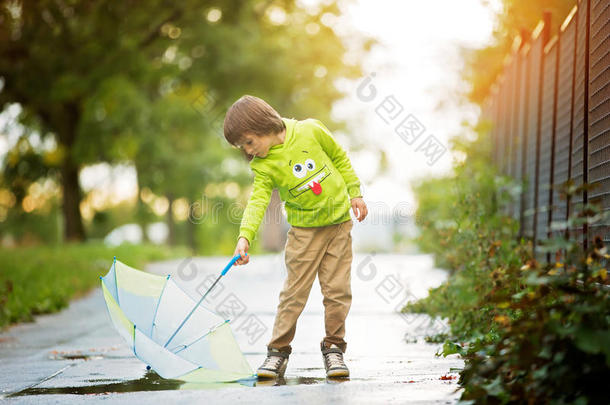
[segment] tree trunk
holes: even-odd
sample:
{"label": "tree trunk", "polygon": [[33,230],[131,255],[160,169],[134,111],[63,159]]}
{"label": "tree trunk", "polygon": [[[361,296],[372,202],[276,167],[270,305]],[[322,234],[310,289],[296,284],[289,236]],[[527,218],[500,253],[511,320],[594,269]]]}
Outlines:
{"label": "tree trunk", "polygon": [[140,170],[135,163],[137,187],[136,210],[136,218],[142,232],[142,243],[149,243],[150,241],[147,231],[148,224],[147,215],[147,207],[146,203],[142,199],[142,192],[140,176]]}
{"label": "tree trunk", "polygon": [[190,248],[192,253],[195,254],[197,250],[196,231],[196,225],[193,221],[192,212],[193,208],[193,204],[191,200],[189,200],[189,215],[187,219],[187,239],[188,239],[187,243]]}
{"label": "tree trunk", "polygon": [[84,241],[86,237],[85,235],[80,208],[80,204],[82,197],[79,181],[79,166],[74,160],[72,154],[77,135],[78,123],[80,119],[80,111],[77,103],[69,103],[63,106],[61,113],[53,118],[49,115],[47,117],[49,122],[57,124],[49,127],[54,128],[58,131],[59,144],[64,148],[65,155],[61,168],[63,202],[62,203],[62,210],[64,218],[64,237],[66,241]]}
{"label": "tree trunk", "polygon": [[149,243],[150,239],[148,235],[148,221],[146,217],[146,213],[147,207],[146,203],[141,199],[141,194],[139,190],[138,193],[136,206],[136,210],[138,219],[138,222],[142,232],[142,243]]}
{"label": "tree trunk", "polygon": [[166,197],[168,200],[169,204],[166,216],[166,220],[168,228],[168,234],[167,243],[171,246],[175,246],[175,225],[173,217],[172,207],[174,200],[173,194],[167,194]]}
{"label": "tree trunk", "polygon": [[62,165],[61,171],[63,194],[62,211],[64,219],[64,237],[66,241],[81,241],[85,240],[85,234],[80,210],[81,192],[79,182],[79,170],[72,160],[68,151]]}
{"label": "tree trunk", "polygon": [[262,238],[262,245],[264,249],[275,252],[281,252],[284,247],[286,239],[286,235],[283,230],[285,221],[281,210],[282,210],[281,200],[277,189],[274,189],[271,196],[263,221]]}

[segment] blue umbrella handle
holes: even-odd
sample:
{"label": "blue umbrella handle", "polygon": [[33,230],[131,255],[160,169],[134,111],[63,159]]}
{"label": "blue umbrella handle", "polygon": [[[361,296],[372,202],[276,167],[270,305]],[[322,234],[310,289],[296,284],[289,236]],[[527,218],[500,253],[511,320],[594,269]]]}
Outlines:
{"label": "blue umbrella handle", "polygon": [[228,265],[226,266],[218,277],[212,285],[204,294],[190,312],[184,319],[168,340],[164,345],[166,348],[169,344],[195,311],[220,280],[224,276],[237,260],[242,256],[237,255],[232,258]]}
{"label": "blue umbrella handle", "polygon": [[[236,255],[236,256],[232,258],[228,265],[225,267],[221,273],[221,276],[224,276],[234,264],[240,257],[241,259],[241,255]],[[245,253],[246,256],[249,254]]]}

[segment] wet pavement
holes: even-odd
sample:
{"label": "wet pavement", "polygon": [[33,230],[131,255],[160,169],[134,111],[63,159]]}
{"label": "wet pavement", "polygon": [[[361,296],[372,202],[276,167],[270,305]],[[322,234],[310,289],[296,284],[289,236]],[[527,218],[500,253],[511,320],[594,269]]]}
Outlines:
{"label": "wet pavement", "polygon": [[[148,401],[234,403],[367,403],[456,404],[459,397],[457,374],[463,363],[455,354],[446,358],[434,356],[442,345],[423,342],[423,335],[446,330],[446,324],[438,320],[433,322],[424,315],[406,315],[395,312],[408,300],[426,295],[427,289],[440,284],[447,276],[445,272],[434,268],[430,256],[422,255],[358,254],[354,256],[352,276],[353,303],[346,326],[348,346],[345,359],[351,373],[350,379],[326,379],[319,346],[324,333],[322,296],[317,280],[299,322],[285,379],[266,381],[245,380],[240,383],[196,384],[163,379],[135,358],[111,325],[100,289],[72,303],[67,309],[57,314],[36,317],[36,322],[17,325],[0,334],[0,401],[10,404],[27,403],[78,403],[95,399],[130,404]],[[285,270],[283,255],[253,256],[248,266],[233,267],[208,297],[205,304],[230,319],[234,335],[254,372],[264,359]],[[171,274],[174,280],[195,298],[200,297],[230,259],[224,256],[171,261],[151,264],[146,270],[158,274]]]}

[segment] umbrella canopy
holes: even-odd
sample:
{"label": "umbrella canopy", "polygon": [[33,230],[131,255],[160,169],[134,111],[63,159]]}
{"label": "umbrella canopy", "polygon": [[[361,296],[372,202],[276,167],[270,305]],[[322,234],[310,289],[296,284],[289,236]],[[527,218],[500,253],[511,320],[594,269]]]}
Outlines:
{"label": "umbrella canopy", "polygon": [[165,277],[150,274],[130,267],[115,259],[108,273],[101,278],[103,293],[112,322],[119,333],[125,340],[137,357],[148,365],[162,377],[192,382],[227,382],[254,376],[233,335],[227,320],[204,307],[190,297],[169,276]]}

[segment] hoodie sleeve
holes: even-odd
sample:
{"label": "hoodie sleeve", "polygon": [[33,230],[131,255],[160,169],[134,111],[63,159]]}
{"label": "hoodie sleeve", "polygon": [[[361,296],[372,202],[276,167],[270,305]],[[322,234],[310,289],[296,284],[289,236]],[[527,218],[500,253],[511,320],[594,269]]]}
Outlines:
{"label": "hoodie sleeve", "polygon": [[243,214],[239,232],[239,237],[245,237],[251,245],[254,238],[261,223],[267,207],[274,187],[272,179],[266,174],[259,170],[253,169],[255,175],[253,185],[253,190],[245,210]]}
{"label": "hoodie sleeve", "polygon": [[311,119],[314,126],[314,136],[324,151],[329,157],[342,176],[347,187],[349,198],[362,197],[360,190],[360,182],[351,165],[350,161],[342,147],[337,143],[331,133],[321,121],[315,119]]}

